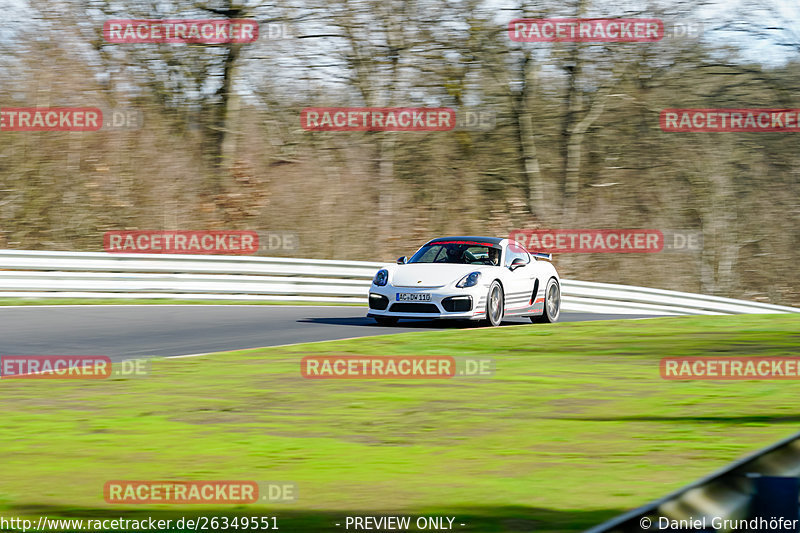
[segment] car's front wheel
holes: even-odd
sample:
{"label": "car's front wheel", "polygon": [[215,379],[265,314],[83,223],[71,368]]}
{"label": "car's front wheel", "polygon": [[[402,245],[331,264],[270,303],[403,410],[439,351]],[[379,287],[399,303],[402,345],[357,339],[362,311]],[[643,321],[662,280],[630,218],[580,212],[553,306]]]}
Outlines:
{"label": "car's front wheel", "polygon": [[504,312],[504,295],[502,287],[499,282],[495,280],[491,285],[487,296],[486,311],[486,320],[490,326],[498,326],[501,324]]}
{"label": "car's front wheel", "polygon": [[376,316],[372,318],[374,318],[379,325],[384,326],[393,326],[397,324],[398,320],[397,318],[393,317],[380,316]]}
{"label": "car's front wheel", "polygon": [[544,311],[542,315],[529,317],[533,323],[553,323],[557,321],[560,315],[561,301],[561,297],[559,284],[555,278],[550,278],[545,291]]}

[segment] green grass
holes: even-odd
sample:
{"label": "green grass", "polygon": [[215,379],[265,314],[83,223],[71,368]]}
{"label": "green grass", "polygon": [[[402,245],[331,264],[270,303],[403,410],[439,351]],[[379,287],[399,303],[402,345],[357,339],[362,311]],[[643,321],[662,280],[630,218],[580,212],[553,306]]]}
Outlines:
{"label": "green grass", "polygon": [[[487,533],[579,531],[664,494],[796,431],[798,419],[795,381],[702,382],[661,380],[657,363],[664,356],[711,355],[800,356],[800,317],[793,315],[755,316],[691,317],[433,331],[216,354],[212,356],[155,361],[150,377],[101,381],[4,381],[0,383],[0,516],[116,517],[277,514],[282,531],[343,531],[332,524],[348,515],[402,514],[455,516],[458,530]],[[293,481],[301,494],[297,502],[269,507],[113,506],[103,503],[102,484],[111,479],[240,479]],[[439,355],[494,357],[497,373],[491,378],[439,380],[304,380],[299,373],[299,359],[308,354]]]}
{"label": "green grass", "polygon": [[295,305],[318,306],[359,306],[364,307],[366,303],[311,302],[303,301],[223,300],[207,300],[156,298],[149,299],[139,298],[128,299],[80,298],[0,298],[0,306],[60,305],[153,305],[157,304],[166,305]]}

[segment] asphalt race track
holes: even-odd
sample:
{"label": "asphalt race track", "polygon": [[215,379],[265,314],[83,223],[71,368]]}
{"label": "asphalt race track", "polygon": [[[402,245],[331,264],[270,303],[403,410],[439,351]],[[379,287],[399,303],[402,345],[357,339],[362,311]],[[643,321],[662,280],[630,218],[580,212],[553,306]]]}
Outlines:
{"label": "asphalt race track", "polygon": [[[439,321],[401,321],[397,327],[381,327],[366,317],[367,307],[317,306],[152,305],[100,306],[16,306],[0,307],[0,355],[104,355],[116,360],[145,356],[176,356],[307,342],[446,328],[464,328],[469,326],[459,322]],[[562,313],[560,321],[581,321],[639,317],[632,315],[615,315],[580,313]],[[516,319],[503,324],[527,324],[533,327],[548,327],[544,325],[532,325],[528,319]]]}

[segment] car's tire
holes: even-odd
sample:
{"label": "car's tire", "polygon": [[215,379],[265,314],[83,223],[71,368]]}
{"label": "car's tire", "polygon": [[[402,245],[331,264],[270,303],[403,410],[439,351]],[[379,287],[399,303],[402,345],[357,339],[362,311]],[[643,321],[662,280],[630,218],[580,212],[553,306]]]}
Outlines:
{"label": "car's tire", "polygon": [[557,321],[560,315],[561,305],[561,299],[560,286],[555,278],[550,278],[545,289],[545,294],[544,311],[542,315],[536,316],[531,316],[530,319],[533,323],[553,323]]}
{"label": "car's tire", "polygon": [[493,326],[499,326],[502,321],[504,313],[504,294],[503,289],[499,282],[496,280],[491,283],[487,296],[486,307],[486,316],[485,320],[488,325]]}
{"label": "car's tire", "polygon": [[395,326],[398,322],[398,318],[392,317],[378,316],[373,317],[378,324],[382,326]]}

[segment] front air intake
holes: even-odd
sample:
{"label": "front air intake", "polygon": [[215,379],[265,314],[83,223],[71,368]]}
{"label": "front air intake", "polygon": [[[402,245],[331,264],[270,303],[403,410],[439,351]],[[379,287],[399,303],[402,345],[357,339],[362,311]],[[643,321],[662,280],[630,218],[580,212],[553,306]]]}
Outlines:
{"label": "front air intake", "polygon": [[442,300],[442,307],[449,312],[466,312],[472,310],[472,297],[467,295],[465,296],[449,297]]}
{"label": "front air intake", "polygon": [[369,296],[369,308],[377,310],[385,310],[390,302],[386,296],[371,293]]}

